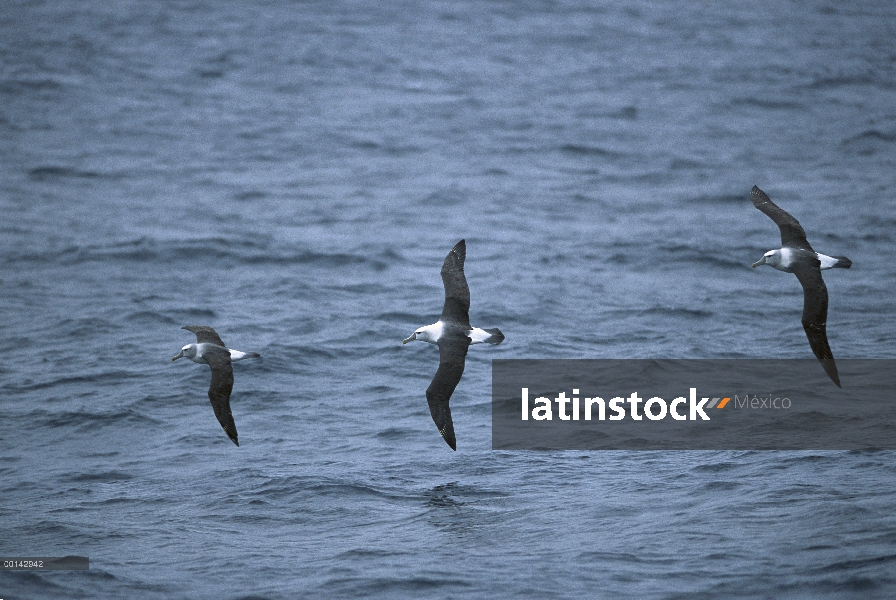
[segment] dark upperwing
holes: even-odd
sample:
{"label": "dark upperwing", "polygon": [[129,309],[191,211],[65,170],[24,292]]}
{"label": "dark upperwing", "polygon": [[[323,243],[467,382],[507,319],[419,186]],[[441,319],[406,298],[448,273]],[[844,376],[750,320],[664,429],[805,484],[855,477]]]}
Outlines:
{"label": "dark upperwing", "polygon": [[750,194],[751,200],[755,207],[768,216],[778,225],[781,233],[782,247],[799,248],[814,252],[806,237],[805,232],[799,223],[795,218],[772,202],[769,198],[761,189],[754,185]]}
{"label": "dark upperwing", "polygon": [[230,398],[234,381],[230,353],[226,348],[221,349],[209,348],[204,352],[203,357],[210,366],[212,375],[208,395],[214,410],[215,415],[227,435],[239,447],[237,431],[230,407]]}
{"label": "dark upperwing", "polygon": [[452,249],[445,258],[441,271],[442,278],[445,290],[445,301],[440,321],[447,322],[453,322],[470,330],[469,316],[470,298],[469,288],[463,271],[466,249],[464,240],[460,240]]}
{"label": "dark upperwing", "polygon": [[440,358],[439,368],[426,392],[426,396],[432,417],[440,433],[452,450],[456,450],[456,439],[449,405],[449,401],[463,374],[465,363],[465,359],[471,340],[463,335],[445,337],[439,342]]}
{"label": "dark upperwing", "polygon": [[225,345],[213,328],[206,326],[185,326],[181,328],[196,334],[197,339],[197,343],[209,343],[220,346],[225,347]]}
{"label": "dark upperwing", "polygon": [[815,256],[806,256],[805,260],[800,260],[791,267],[804,289],[804,305],[802,317],[802,323],[813,352],[821,363],[825,371],[837,386],[841,388],[838,372],[826,334],[826,322],[828,307],[828,297],[827,290],[820,271],[820,263]]}

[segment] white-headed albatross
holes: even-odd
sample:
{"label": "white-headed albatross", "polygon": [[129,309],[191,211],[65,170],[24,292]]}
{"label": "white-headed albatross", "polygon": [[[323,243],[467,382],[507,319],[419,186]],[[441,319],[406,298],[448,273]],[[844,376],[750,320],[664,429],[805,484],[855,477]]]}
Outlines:
{"label": "white-headed albatross", "polygon": [[228,349],[213,328],[205,326],[186,326],[182,328],[196,334],[197,343],[185,345],[172,361],[185,357],[197,363],[210,365],[212,376],[208,395],[219,423],[233,443],[239,446],[237,431],[230,407],[230,397],[234,381],[231,363],[248,358],[259,358],[260,354],[253,352],[244,352]]}
{"label": "white-headed albatross", "polygon": [[773,203],[763,191],[754,185],[749,196],[755,207],[770,217],[778,226],[781,232],[782,248],[768,251],[761,259],[752,265],[753,269],[762,265],[768,265],[778,270],[795,274],[804,289],[804,304],[802,316],[802,322],[812,350],[833,382],[840,388],[841,386],[837,369],[826,335],[826,323],[828,307],[828,296],[826,287],[821,274],[821,270],[833,268],[850,268],[851,262],[847,257],[834,257],[815,252],[807,240],[805,232],[797,220],[788,213]]}
{"label": "white-headed albatross", "polygon": [[433,420],[443,438],[452,449],[456,451],[456,440],[449,405],[450,398],[462,376],[467,352],[471,344],[481,343],[500,344],[505,338],[499,329],[483,329],[471,327],[469,319],[470,295],[463,269],[466,251],[465,240],[461,240],[454,246],[445,259],[441,271],[445,292],[445,302],[440,319],[436,323],[417,329],[403,344],[416,340],[425,341],[439,346],[440,362],[437,372],[426,392],[426,396]]}

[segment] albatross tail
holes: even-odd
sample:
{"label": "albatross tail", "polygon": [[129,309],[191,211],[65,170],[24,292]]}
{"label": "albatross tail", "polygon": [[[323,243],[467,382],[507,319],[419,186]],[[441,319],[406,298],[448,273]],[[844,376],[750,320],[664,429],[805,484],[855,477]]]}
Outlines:
{"label": "albatross tail", "polygon": [[230,349],[229,350],[231,357],[231,361],[234,362],[245,359],[250,358],[260,358],[260,354],[256,352],[244,352],[236,350]]}
{"label": "albatross tail", "polygon": [[833,268],[842,268],[849,269],[852,264],[851,260],[846,257],[840,256],[829,256],[818,253],[816,254],[820,262],[820,268],[823,270]]}
{"label": "albatross tail", "polygon": [[499,344],[506,338],[498,328],[486,329],[476,327],[466,333],[471,340],[471,344],[482,343],[487,343],[495,345]]}
{"label": "albatross tail", "polygon": [[490,337],[483,340],[486,343],[496,345],[501,343],[505,338],[501,331],[497,328],[493,328],[489,329],[484,329],[484,331],[490,334]]}

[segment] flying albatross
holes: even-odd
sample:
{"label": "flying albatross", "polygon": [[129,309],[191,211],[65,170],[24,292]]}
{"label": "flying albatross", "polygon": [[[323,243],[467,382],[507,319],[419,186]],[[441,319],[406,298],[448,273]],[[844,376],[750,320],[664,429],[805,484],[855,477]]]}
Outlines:
{"label": "flying albatross", "polygon": [[753,205],[772,219],[779,226],[783,248],[767,251],[761,259],[752,265],[753,269],[762,265],[768,265],[778,270],[795,274],[804,289],[804,304],[802,316],[802,322],[812,350],[831,379],[837,386],[841,387],[838,373],[826,334],[826,324],[828,305],[828,296],[826,287],[821,274],[821,270],[833,268],[850,268],[851,262],[847,257],[831,257],[814,251],[807,240],[805,232],[797,220],[788,213],[773,203],[763,191],[754,185],[750,195]]}
{"label": "flying albatross", "polygon": [[212,376],[208,395],[219,423],[233,443],[239,446],[237,431],[230,407],[230,397],[234,381],[231,363],[248,358],[259,358],[260,354],[253,352],[245,352],[228,349],[213,328],[205,326],[185,326],[181,328],[196,334],[197,343],[185,345],[172,361],[185,357],[197,363],[210,365]]}
{"label": "flying albatross", "polygon": [[470,295],[463,269],[466,251],[465,240],[461,240],[454,246],[445,259],[441,271],[445,292],[445,301],[440,319],[436,323],[417,329],[403,344],[416,340],[424,341],[438,345],[440,354],[439,368],[426,392],[426,396],[433,420],[443,438],[452,449],[456,451],[456,440],[449,405],[450,398],[462,376],[469,345],[483,342],[498,345],[504,340],[504,336],[499,329],[483,329],[471,327],[469,319]]}

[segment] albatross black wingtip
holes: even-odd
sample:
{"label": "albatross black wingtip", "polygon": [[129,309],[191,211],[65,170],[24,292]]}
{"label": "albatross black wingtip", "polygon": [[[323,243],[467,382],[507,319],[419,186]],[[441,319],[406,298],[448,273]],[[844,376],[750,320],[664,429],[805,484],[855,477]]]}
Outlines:
{"label": "albatross black wingtip", "polygon": [[438,430],[445,441],[449,446],[452,450],[456,451],[456,439],[454,434],[453,426],[449,425]]}
{"label": "albatross black wingtip", "polygon": [[842,386],[839,377],[838,371],[835,363],[833,359],[818,359],[824,369],[826,373],[837,386],[842,389]]}
{"label": "albatross black wingtip", "polygon": [[751,200],[755,207],[759,208],[764,203],[770,202],[769,198],[758,186],[754,185],[751,190],[750,195]]}
{"label": "albatross black wingtip", "polygon": [[460,259],[463,260],[465,259],[466,248],[465,243],[465,239],[461,239],[451,250],[451,252],[459,256]]}
{"label": "albatross black wingtip", "polygon": [[238,439],[238,434],[235,427],[235,424],[228,426],[222,424],[222,428],[230,440],[238,447],[240,446]]}

